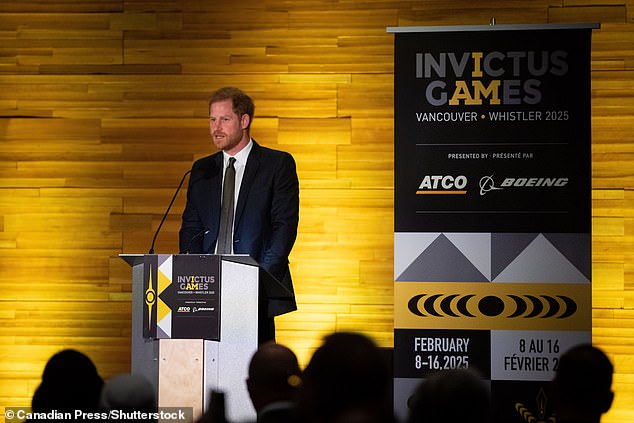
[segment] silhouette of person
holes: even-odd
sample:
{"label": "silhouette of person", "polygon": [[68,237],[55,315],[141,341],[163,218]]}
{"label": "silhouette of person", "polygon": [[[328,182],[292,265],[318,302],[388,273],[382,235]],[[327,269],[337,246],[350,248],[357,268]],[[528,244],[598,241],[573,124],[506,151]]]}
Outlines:
{"label": "silhouette of person", "polygon": [[489,391],[484,381],[476,371],[471,369],[454,369],[435,373],[420,383],[408,401],[409,411],[406,423],[485,423],[491,420],[491,404]]}
{"label": "silhouette of person", "polygon": [[71,349],[67,349],[54,354],[48,361],[44,369],[41,382],[34,394],[32,400],[32,412],[38,413],[54,411],[74,413],[75,409],[93,413],[98,411],[99,399],[102,387],[104,383],[94,364],[88,356],[78,351]]}
{"label": "silhouette of person", "polygon": [[382,423],[395,421],[390,399],[391,374],[385,356],[373,341],[365,335],[347,332],[339,332],[327,336],[321,346],[315,351],[303,373],[301,386],[298,396],[298,408],[299,418],[302,423]]}
{"label": "silhouette of person", "polygon": [[[293,351],[286,347],[273,341],[268,341],[261,344],[250,360],[246,385],[252,404],[257,414],[257,423],[286,423],[295,422],[296,406],[296,399],[298,388],[301,383],[301,372],[297,358]],[[211,404],[207,410],[195,423],[227,423],[224,392],[218,391],[211,391]]]}
{"label": "silhouette of person", "polygon": [[613,365],[603,351],[589,344],[581,344],[570,349],[560,357],[559,365],[551,385],[554,409],[557,423],[598,423],[603,413],[607,412],[610,408],[615,394],[611,389],[613,374]]}
{"label": "silhouette of person", "polygon": [[[129,421],[140,421],[150,422],[154,420],[135,415],[134,412],[145,413],[153,413],[157,411],[157,402],[155,390],[151,383],[144,377],[140,375],[124,374],[119,374],[107,380],[103,386],[100,398],[100,409],[106,412],[115,411],[122,413],[121,419]],[[112,417],[111,421],[118,420],[121,418]]]}
{"label": "silhouette of person", "polygon": [[226,415],[225,398],[225,392],[213,389],[211,390],[210,397],[210,401],[208,409],[199,417],[195,421],[195,423],[228,423],[229,421]]}
{"label": "silhouette of person", "polygon": [[282,345],[271,341],[260,345],[251,360],[248,370],[247,388],[254,407],[257,413],[257,423],[283,423],[292,421],[295,412],[297,391],[301,382],[301,372],[297,358],[293,351]]}

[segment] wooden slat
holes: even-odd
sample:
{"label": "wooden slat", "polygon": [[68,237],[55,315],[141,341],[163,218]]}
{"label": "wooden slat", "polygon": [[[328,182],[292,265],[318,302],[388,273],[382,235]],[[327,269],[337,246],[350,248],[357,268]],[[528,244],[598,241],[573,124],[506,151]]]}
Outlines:
{"label": "wooden slat", "polygon": [[549,23],[554,23],[571,22],[575,23],[584,22],[611,22],[626,23],[626,6],[622,4],[599,5],[595,3],[587,6],[577,6],[553,7],[549,8]]}
{"label": "wooden slat", "polygon": [[[496,24],[529,24],[546,23],[548,19],[548,9],[544,2],[536,2],[508,2],[512,4],[497,2],[483,2],[489,7],[464,7],[465,3],[453,2],[451,8],[447,9],[445,5],[433,2],[437,4],[428,8],[422,5],[413,11],[406,10],[399,14],[397,26],[425,26],[448,25],[489,25],[494,17]],[[512,3],[523,3],[515,8]]]}
{"label": "wooden slat", "polygon": [[19,2],[4,2],[0,4],[0,12],[23,12],[46,13],[69,13],[92,12],[119,12],[123,11],[121,0],[65,0],[53,2],[43,2],[40,0],[23,0]]}
{"label": "wooden slat", "polygon": [[[294,2],[283,0],[245,0],[237,13],[234,3],[142,0],[67,0],[52,2],[28,0],[0,3],[0,266],[7,270],[0,275],[0,404],[28,405],[48,356],[63,348],[74,347],[89,353],[104,376],[129,371],[131,269],[117,254],[146,252],[179,179],[195,159],[216,151],[209,138],[207,95],[218,87],[234,84],[252,95],[257,105],[252,135],[263,145],[288,151],[296,158],[301,191],[299,236],[290,258],[299,310],[278,318],[278,340],[294,348],[304,366],[323,336],[335,330],[358,330],[374,338],[381,346],[392,346],[393,280],[393,34],[385,32],[388,26],[487,25],[493,17],[498,24],[576,22],[601,22],[592,39],[592,79],[593,341],[607,352],[616,365],[615,388],[618,397],[603,423],[630,422],[634,417],[634,121],[634,3],[603,0],[485,0],[479,1],[321,0]],[[166,221],[155,245],[158,253],[176,253],[184,195],[182,191]]]}

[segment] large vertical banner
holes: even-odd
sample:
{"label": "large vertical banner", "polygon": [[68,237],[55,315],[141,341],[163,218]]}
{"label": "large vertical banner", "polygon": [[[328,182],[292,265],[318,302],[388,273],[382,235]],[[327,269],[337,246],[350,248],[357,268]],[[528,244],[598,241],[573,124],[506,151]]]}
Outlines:
{"label": "large vertical banner", "polygon": [[395,315],[394,319],[395,411],[401,418],[407,414],[407,399],[421,380],[438,370],[466,367],[477,369],[490,384],[497,422],[547,421],[552,417],[547,386],[554,375],[560,355],[575,344],[591,341],[591,202],[590,57],[591,25],[548,25],[506,26],[390,28],[395,34],[395,222],[394,249]]}

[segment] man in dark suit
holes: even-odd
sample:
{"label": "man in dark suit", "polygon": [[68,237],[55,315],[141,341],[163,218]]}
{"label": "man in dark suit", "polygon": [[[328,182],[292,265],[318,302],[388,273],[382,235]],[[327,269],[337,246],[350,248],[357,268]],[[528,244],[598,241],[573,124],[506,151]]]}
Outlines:
{"label": "man in dark suit", "polygon": [[552,399],[557,423],[599,423],[603,414],[610,410],[614,397],[612,387],[614,368],[608,357],[601,349],[590,344],[578,344],[561,355],[555,376],[551,383]]}
{"label": "man in dark suit", "polygon": [[296,396],[301,382],[301,372],[297,358],[293,351],[283,345],[272,342],[262,343],[252,357],[248,369],[247,388],[253,405],[257,413],[257,423],[290,423],[295,421]]}
{"label": "man in dark suit", "polygon": [[[260,289],[259,342],[275,339],[273,316],[296,310],[288,259],[296,238],[299,215],[299,186],[294,159],[290,154],[261,146],[250,137],[250,127],[254,113],[254,104],[250,97],[237,88],[225,87],[212,94],[209,100],[209,116],[210,132],[214,145],[221,151],[198,160],[193,165],[189,182],[186,207],[183,213],[179,240],[181,252],[209,254],[248,254],[258,262],[262,268],[278,280],[284,290],[291,294],[290,298],[267,298]],[[223,191],[228,192],[232,190],[236,193],[224,201],[233,212],[228,221],[222,215]],[[220,226],[228,227],[228,244],[223,246],[223,231]],[[225,179],[236,180],[230,189],[222,186]],[[231,178],[223,177],[230,167]]]}

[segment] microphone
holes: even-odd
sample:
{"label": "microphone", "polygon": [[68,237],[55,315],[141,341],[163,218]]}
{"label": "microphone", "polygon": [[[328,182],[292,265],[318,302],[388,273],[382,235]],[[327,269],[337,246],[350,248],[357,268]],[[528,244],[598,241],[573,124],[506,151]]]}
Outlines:
{"label": "microphone", "polygon": [[183,176],[165,212],[155,233],[148,254],[154,254],[154,248],[157,237],[168,214],[182,186],[188,174],[190,174],[192,170],[188,170]]}
{"label": "microphone", "polygon": [[[211,231],[208,229],[203,229],[205,230],[201,231],[192,237],[188,245],[186,251],[185,249],[184,254],[190,254],[191,249],[194,242],[196,240],[202,236],[203,236],[209,233]],[[180,252],[181,255],[184,252]]]}

